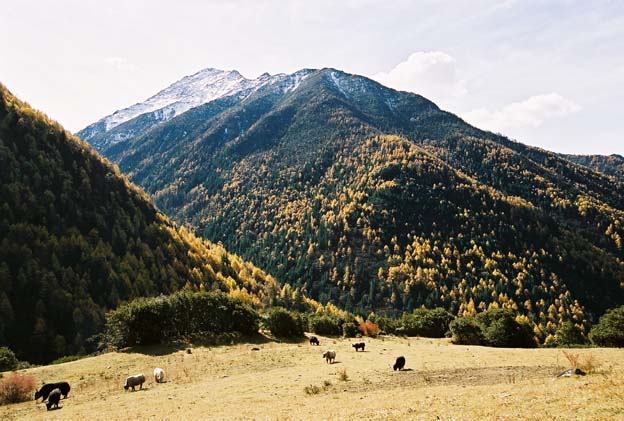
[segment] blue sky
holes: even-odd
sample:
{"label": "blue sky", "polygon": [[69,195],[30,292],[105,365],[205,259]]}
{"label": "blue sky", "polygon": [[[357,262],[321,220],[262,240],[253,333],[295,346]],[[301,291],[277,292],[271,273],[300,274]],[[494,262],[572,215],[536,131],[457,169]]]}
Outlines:
{"label": "blue sky", "polygon": [[417,92],[479,127],[499,132],[521,142],[564,153],[624,153],[624,1],[378,1],[374,0],[320,1],[231,0],[227,1],[146,1],[90,0],[24,1],[3,4],[0,19],[0,82],[74,132],[118,109],[140,102],[181,77],[207,67],[236,69],[249,78],[264,73],[292,72],[304,67],[332,67],[372,77],[391,87]]}

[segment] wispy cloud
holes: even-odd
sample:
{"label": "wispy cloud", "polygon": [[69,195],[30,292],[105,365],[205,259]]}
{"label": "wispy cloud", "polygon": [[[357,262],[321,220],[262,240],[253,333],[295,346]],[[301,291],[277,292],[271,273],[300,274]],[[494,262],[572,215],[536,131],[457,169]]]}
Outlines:
{"label": "wispy cloud", "polygon": [[433,51],[425,52],[419,51],[411,54],[408,59],[398,64],[387,72],[383,72],[373,75],[372,78],[385,85],[396,89],[413,92],[424,96],[436,102],[443,102],[449,98],[458,97],[466,94],[467,90],[458,76],[455,59],[447,53],[440,51]]}
{"label": "wispy cloud", "polygon": [[506,105],[500,109],[492,111],[486,108],[475,109],[462,115],[465,120],[478,127],[494,131],[503,132],[509,129],[525,127],[538,127],[548,120],[565,117],[582,110],[580,105],[556,93],[549,94],[537,95],[520,102],[516,102]]}
{"label": "wispy cloud", "polygon": [[108,57],[104,58],[104,62],[108,65],[120,71],[131,71],[136,70],[136,66],[131,63],[127,60],[125,58],[116,56],[111,56],[113,57]]}

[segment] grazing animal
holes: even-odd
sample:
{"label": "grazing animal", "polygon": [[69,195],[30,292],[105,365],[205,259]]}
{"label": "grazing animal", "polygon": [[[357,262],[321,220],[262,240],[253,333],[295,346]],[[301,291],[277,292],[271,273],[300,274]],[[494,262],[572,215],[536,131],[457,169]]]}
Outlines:
{"label": "grazing animal", "polygon": [[336,351],[334,350],[326,350],[322,355],[323,358],[325,358],[327,363],[333,364],[334,361],[336,357]]}
{"label": "grazing animal", "polygon": [[359,342],[351,345],[355,348],[356,352],[360,349],[363,351],[365,350],[365,343],[363,342]]}
{"label": "grazing animal", "polygon": [[145,381],[145,377],[143,373],[127,377],[126,381],[124,385],[124,389],[127,390],[131,387],[133,391],[135,391],[135,387],[138,386],[142,389],[142,385]]}
{"label": "grazing animal", "polygon": [[165,373],[163,369],[161,368],[155,368],[154,371],[154,379],[156,383],[164,383],[165,381]]}
{"label": "grazing animal", "polygon": [[59,389],[62,395],[66,398],[70,390],[70,386],[68,382],[58,382],[56,383],[52,383],[44,384],[41,389],[35,392],[35,400],[41,397],[43,398],[42,401],[43,403],[48,398],[50,393],[55,389]]}
{"label": "grazing animal", "polygon": [[310,345],[320,345],[320,343],[317,337],[315,336],[311,336],[309,340]]}
{"label": "grazing animal", "polygon": [[55,408],[59,408],[59,400],[60,402],[62,391],[58,388],[54,388],[49,394],[48,401],[46,405],[47,410],[49,410],[54,406]]}
{"label": "grazing animal", "polygon": [[403,369],[405,366],[405,357],[401,356],[399,356],[398,358],[397,356],[395,363],[393,367],[394,371],[399,370],[399,371]]}

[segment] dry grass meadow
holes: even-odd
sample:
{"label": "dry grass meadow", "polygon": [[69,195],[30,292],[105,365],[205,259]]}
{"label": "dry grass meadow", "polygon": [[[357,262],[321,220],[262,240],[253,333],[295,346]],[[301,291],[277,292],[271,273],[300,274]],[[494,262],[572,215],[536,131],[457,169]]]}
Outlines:
{"label": "dry grass meadow", "polygon": [[[67,363],[24,370],[43,382],[66,380],[73,386],[69,397],[61,402],[61,409],[47,412],[43,404],[32,401],[0,407],[0,419],[5,420],[200,420],[204,419],[269,420],[321,419],[474,420],[482,419],[515,420],[519,419],[602,420],[624,419],[624,349],[581,349],[568,351],[578,356],[582,363],[592,365],[592,374],[574,378],[555,378],[556,374],[571,366],[561,349],[503,349],[452,345],[446,339],[394,338],[365,339],[366,351],[356,353],[351,346],[352,340],[320,337],[321,347],[310,346],[307,342],[283,343],[271,341],[212,347],[193,347],[190,355],[183,350],[152,348],[142,353],[111,353]],[[142,391],[127,392],[122,388],[126,375],[144,372],[148,379]],[[164,368],[168,377],[167,383],[155,384],[151,371],[157,366]],[[321,352],[329,347],[337,351],[336,364],[329,365],[321,357]],[[406,371],[394,372],[392,366],[397,355],[406,356]]]}

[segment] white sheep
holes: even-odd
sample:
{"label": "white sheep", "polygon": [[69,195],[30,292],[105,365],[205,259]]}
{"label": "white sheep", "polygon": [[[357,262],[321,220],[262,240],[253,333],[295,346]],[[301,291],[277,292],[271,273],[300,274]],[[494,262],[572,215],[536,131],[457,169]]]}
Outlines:
{"label": "white sheep", "polygon": [[154,379],[156,383],[164,383],[165,381],[165,373],[163,369],[161,368],[155,368],[154,371]]}
{"label": "white sheep", "polygon": [[140,386],[140,389],[142,389],[142,385],[145,381],[145,376],[141,373],[142,374],[138,374],[131,376],[127,377],[126,381],[124,385],[124,389],[127,390],[131,387],[134,392],[136,386]]}
{"label": "white sheep", "polygon": [[334,350],[326,350],[322,355],[326,360],[326,362],[332,364],[334,361],[336,357],[336,351]]}

